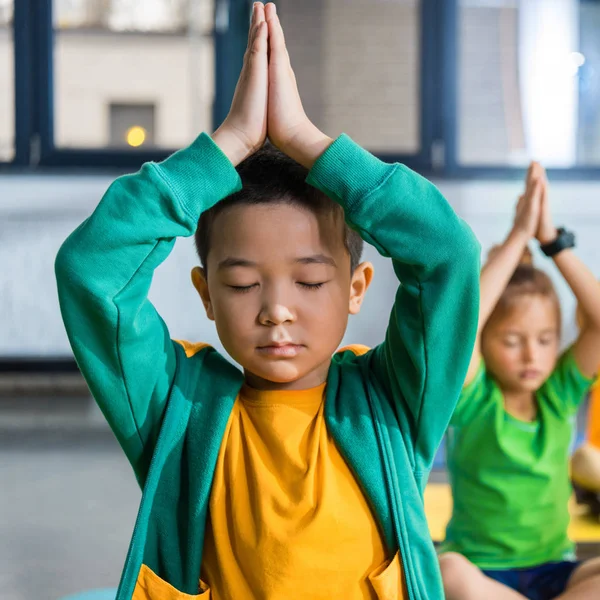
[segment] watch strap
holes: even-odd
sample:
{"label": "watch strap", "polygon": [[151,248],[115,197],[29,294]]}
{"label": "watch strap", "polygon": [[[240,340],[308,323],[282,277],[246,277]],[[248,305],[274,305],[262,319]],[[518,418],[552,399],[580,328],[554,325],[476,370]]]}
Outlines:
{"label": "watch strap", "polygon": [[549,257],[553,257],[564,249],[575,247],[575,236],[573,232],[567,230],[563,227],[557,228],[557,237],[552,241],[548,243],[540,245],[540,248],[545,255]]}

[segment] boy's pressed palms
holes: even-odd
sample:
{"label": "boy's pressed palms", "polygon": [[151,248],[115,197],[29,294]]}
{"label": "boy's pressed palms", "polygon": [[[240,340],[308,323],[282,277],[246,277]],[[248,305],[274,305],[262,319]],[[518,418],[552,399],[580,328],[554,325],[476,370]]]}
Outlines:
{"label": "boy's pressed palms", "polygon": [[267,131],[268,58],[268,29],[265,20],[265,6],[260,2],[256,2],[253,7],[252,18],[249,30],[247,50],[244,56],[243,67],[236,88],[229,113],[224,122],[212,136],[214,141],[218,144],[234,165],[238,164],[261,147],[266,139]]}
{"label": "boy's pressed palms", "polygon": [[304,111],[298,90],[295,75],[291,66],[289,55],[286,46],[283,31],[274,4],[270,3],[265,8],[266,18],[269,30],[269,87],[268,110],[268,134],[271,141],[283,151],[298,134],[302,128],[306,127],[308,119]]}
{"label": "boy's pressed palms", "polygon": [[309,168],[319,155],[325,150],[332,140],[324,134],[313,124],[305,113],[299,93],[295,75],[289,57],[282,28],[274,3],[268,3],[265,8],[265,15],[269,30],[268,107],[268,137],[272,143],[299,163]]}

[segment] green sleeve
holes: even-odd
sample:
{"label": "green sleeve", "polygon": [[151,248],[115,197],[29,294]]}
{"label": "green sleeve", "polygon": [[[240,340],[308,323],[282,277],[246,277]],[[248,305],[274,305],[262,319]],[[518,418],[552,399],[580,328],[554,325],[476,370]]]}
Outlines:
{"label": "green sleeve", "polygon": [[137,174],[120,177],[111,185],[95,210],[64,242],[57,255],[55,267],[61,312],[76,361],[93,394],[133,467],[140,482],[145,478],[176,368],[175,352],[166,325],[147,297],[154,271],[168,256],[178,236],[189,236],[194,233],[200,213],[240,188],[240,180],[231,163],[207,135],[203,134],[189,147],[174,154],[160,164],[146,163]]}
{"label": "green sleeve", "polygon": [[573,355],[572,347],[569,347],[561,356],[548,380],[544,383],[543,388],[545,395],[553,401],[559,411],[565,411],[570,414],[576,412],[580,404],[582,403],[594,382],[594,378],[589,378],[583,375]]}
{"label": "green sleeve", "polygon": [[401,424],[412,438],[418,469],[429,469],[455,407],[468,366],[476,334],[479,302],[479,267],[480,247],[469,227],[459,218],[435,186],[403,165],[383,163],[345,136],[340,136],[315,163],[308,180],[343,206],[349,225],[355,229],[384,256],[391,257],[399,285],[384,342],[373,351],[374,371],[393,401]]}

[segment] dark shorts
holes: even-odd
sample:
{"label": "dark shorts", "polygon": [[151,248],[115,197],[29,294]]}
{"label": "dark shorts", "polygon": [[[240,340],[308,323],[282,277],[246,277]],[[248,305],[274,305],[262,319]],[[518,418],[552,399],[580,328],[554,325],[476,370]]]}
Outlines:
{"label": "dark shorts", "polygon": [[530,600],[551,600],[564,592],[570,577],[580,563],[576,561],[563,561],[561,562],[550,562],[535,567],[499,570],[483,570],[484,574],[494,580],[507,586],[525,596]]}

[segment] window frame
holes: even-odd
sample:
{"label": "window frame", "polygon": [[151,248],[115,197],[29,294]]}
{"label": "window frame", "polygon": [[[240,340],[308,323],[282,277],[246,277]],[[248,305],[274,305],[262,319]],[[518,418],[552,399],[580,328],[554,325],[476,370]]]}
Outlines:
{"label": "window frame", "polygon": [[[13,161],[0,163],[0,170],[20,168],[53,170],[57,168],[83,167],[92,171],[111,169],[118,170],[135,169],[148,160],[161,161],[176,149],[114,149],[59,148],[54,143],[54,80],[52,0],[20,0],[14,2],[13,25],[15,76],[15,144]],[[509,180],[522,178],[525,168],[505,165],[462,165],[458,159],[458,131],[460,126],[458,111],[458,32],[459,0],[420,0],[420,150],[415,154],[393,153],[377,153],[380,158],[389,162],[401,162],[423,174],[448,179],[480,180],[485,179]],[[228,27],[216,26],[213,32],[215,43],[215,95],[213,109],[213,128],[225,118],[235,87],[244,52],[247,25],[251,2],[247,0],[215,0],[215,12],[227,10]],[[558,180],[600,180],[600,165],[548,169],[549,177]],[[600,0],[580,0],[581,3],[598,3]]]}
{"label": "window frame", "polygon": [[[133,150],[73,148],[60,148],[54,144],[54,60],[53,49],[55,32],[53,26],[53,0],[15,0],[13,12],[14,67],[15,77],[14,98],[15,146],[13,160],[0,163],[0,171],[32,170],[43,169],[46,173],[58,168],[82,167],[95,172],[99,170],[126,170],[138,168],[145,162],[163,160],[177,149],[167,148]],[[215,9],[228,10],[228,28],[224,30],[213,30],[217,73],[238,72],[242,62],[245,42],[241,45],[239,41],[239,30],[244,31],[245,38],[251,3],[246,0],[215,0]],[[237,79],[232,82],[230,77],[218,77],[215,83],[215,95],[213,107],[213,123],[220,123],[226,115]]]}

